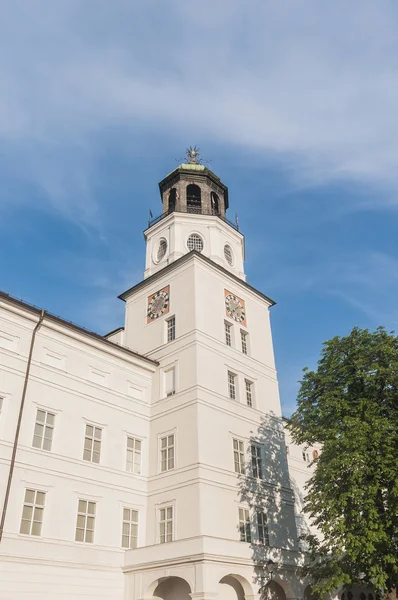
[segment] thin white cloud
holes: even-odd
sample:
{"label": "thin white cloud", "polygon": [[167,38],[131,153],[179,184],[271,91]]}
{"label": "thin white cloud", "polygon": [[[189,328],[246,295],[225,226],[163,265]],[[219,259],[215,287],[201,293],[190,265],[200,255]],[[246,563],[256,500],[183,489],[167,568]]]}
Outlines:
{"label": "thin white cloud", "polygon": [[98,137],[114,126],[128,128],[128,136],[147,128],[167,131],[169,136],[185,134],[191,139],[205,139],[231,144],[240,152],[256,150],[265,160],[271,155],[291,165],[290,175],[309,184],[346,179],[391,189],[390,204],[395,202],[398,155],[398,78],[396,60],[398,45],[398,7],[389,1],[329,2],[317,0],[252,0],[246,3],[235,0],[204,1],[196,5],[177,0],[165,3],[149,0],[143,4],[120,0],[109,1],[47,0],[14,0],[0,8],[0,142],[3,153],[18,161],[19,173],[38,185],[53,207],[82,222],[92,222],[97,208],[93,193]]}

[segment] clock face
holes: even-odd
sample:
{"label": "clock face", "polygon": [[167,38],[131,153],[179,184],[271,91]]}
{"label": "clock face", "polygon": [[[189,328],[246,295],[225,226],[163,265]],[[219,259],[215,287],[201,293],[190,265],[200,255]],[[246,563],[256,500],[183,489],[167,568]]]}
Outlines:
{"label": "clock face", "polygon": [[246,326],[246,317],[245,304],[244,300],[243,300],[227,290],[224,290],[225,297],[225,301],[226,315],[231,318],[245,326]]}
{"label": "clock face", "polygon": [[170,300],[169,291],[169,286],[167,286],[148,297],[147,320],[147,324],[155,320],[165,314],[169,313],[169,304]]}

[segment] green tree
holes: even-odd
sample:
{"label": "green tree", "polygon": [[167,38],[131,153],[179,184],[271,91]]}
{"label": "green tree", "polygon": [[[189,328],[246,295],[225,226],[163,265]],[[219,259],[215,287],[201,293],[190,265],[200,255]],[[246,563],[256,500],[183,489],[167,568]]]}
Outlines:
{"label": "green tree", "polygon": [[333,592],[340,586],[368,585],[390,598],[395,598],[398,585],[398,337],[379,327],[375,332],[354,328],[348,336],[334,338],[325,342],[316,371],[305,369],[298,396],[298,407],[291,420],[290,428],[294,441],[301,444],[321,444],[322,450],[316,462],[315,473],[308,482],[305,510],[321,534],[321,538],[308,535],[309,552],[304,570],[314,581],[313,592],[319,596]]}

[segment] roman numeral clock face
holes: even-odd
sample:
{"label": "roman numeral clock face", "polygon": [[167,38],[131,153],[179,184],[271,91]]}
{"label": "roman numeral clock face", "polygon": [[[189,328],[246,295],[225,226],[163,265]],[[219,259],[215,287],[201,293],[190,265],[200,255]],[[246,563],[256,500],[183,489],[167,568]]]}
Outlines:
{"label": "roman numeral clock face", "polygon": [[225,302],[226,315],[231,318],[245,326],[246,326],[246,314],[245,301],[234,294],[227,290],[224,290]]}
{"label": "roman numeral clock face", "polygon": [[162,289],[149,296],[148,298],[147,315],[146,322],[149,323],[166,314],[169,312],[169,307],[170,297],[169,286],[167,286]]}

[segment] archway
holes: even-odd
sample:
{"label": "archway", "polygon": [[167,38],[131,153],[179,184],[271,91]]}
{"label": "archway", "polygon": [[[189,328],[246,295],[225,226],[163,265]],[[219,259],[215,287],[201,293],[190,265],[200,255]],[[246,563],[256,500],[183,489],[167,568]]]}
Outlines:
{"label": "archway", "polygon": [[305,589],[304,588],[303,596],[304,600],[315,600],[315,597],[313,593],[312,592],[311,585],[307,585]]}
{"label": "archway", "polygon": [[189,184],[186,189],[187,199],[187,212],[192,213],[201,214],[201,190],[199,186],[195,184]]}
{"label": "archway", "polygon": [[218,195],[214,192],[211,192],[211,206],[212,214],[215,215],[219,216],[219,199]]}
{"label": "archway", "polygon": [[284,590],[281,585],[274,581],[270,581],[261,591],[261,600],[286,600],[286,594]]}
{"label": "archway", "polygon": [[191,600],[191,595],[190,597],[191,590],[190,586],[187,581],[179,577],[171,576],[159,580],[158,584],[153,593],[154,597],[160,598],[163,600]]}

